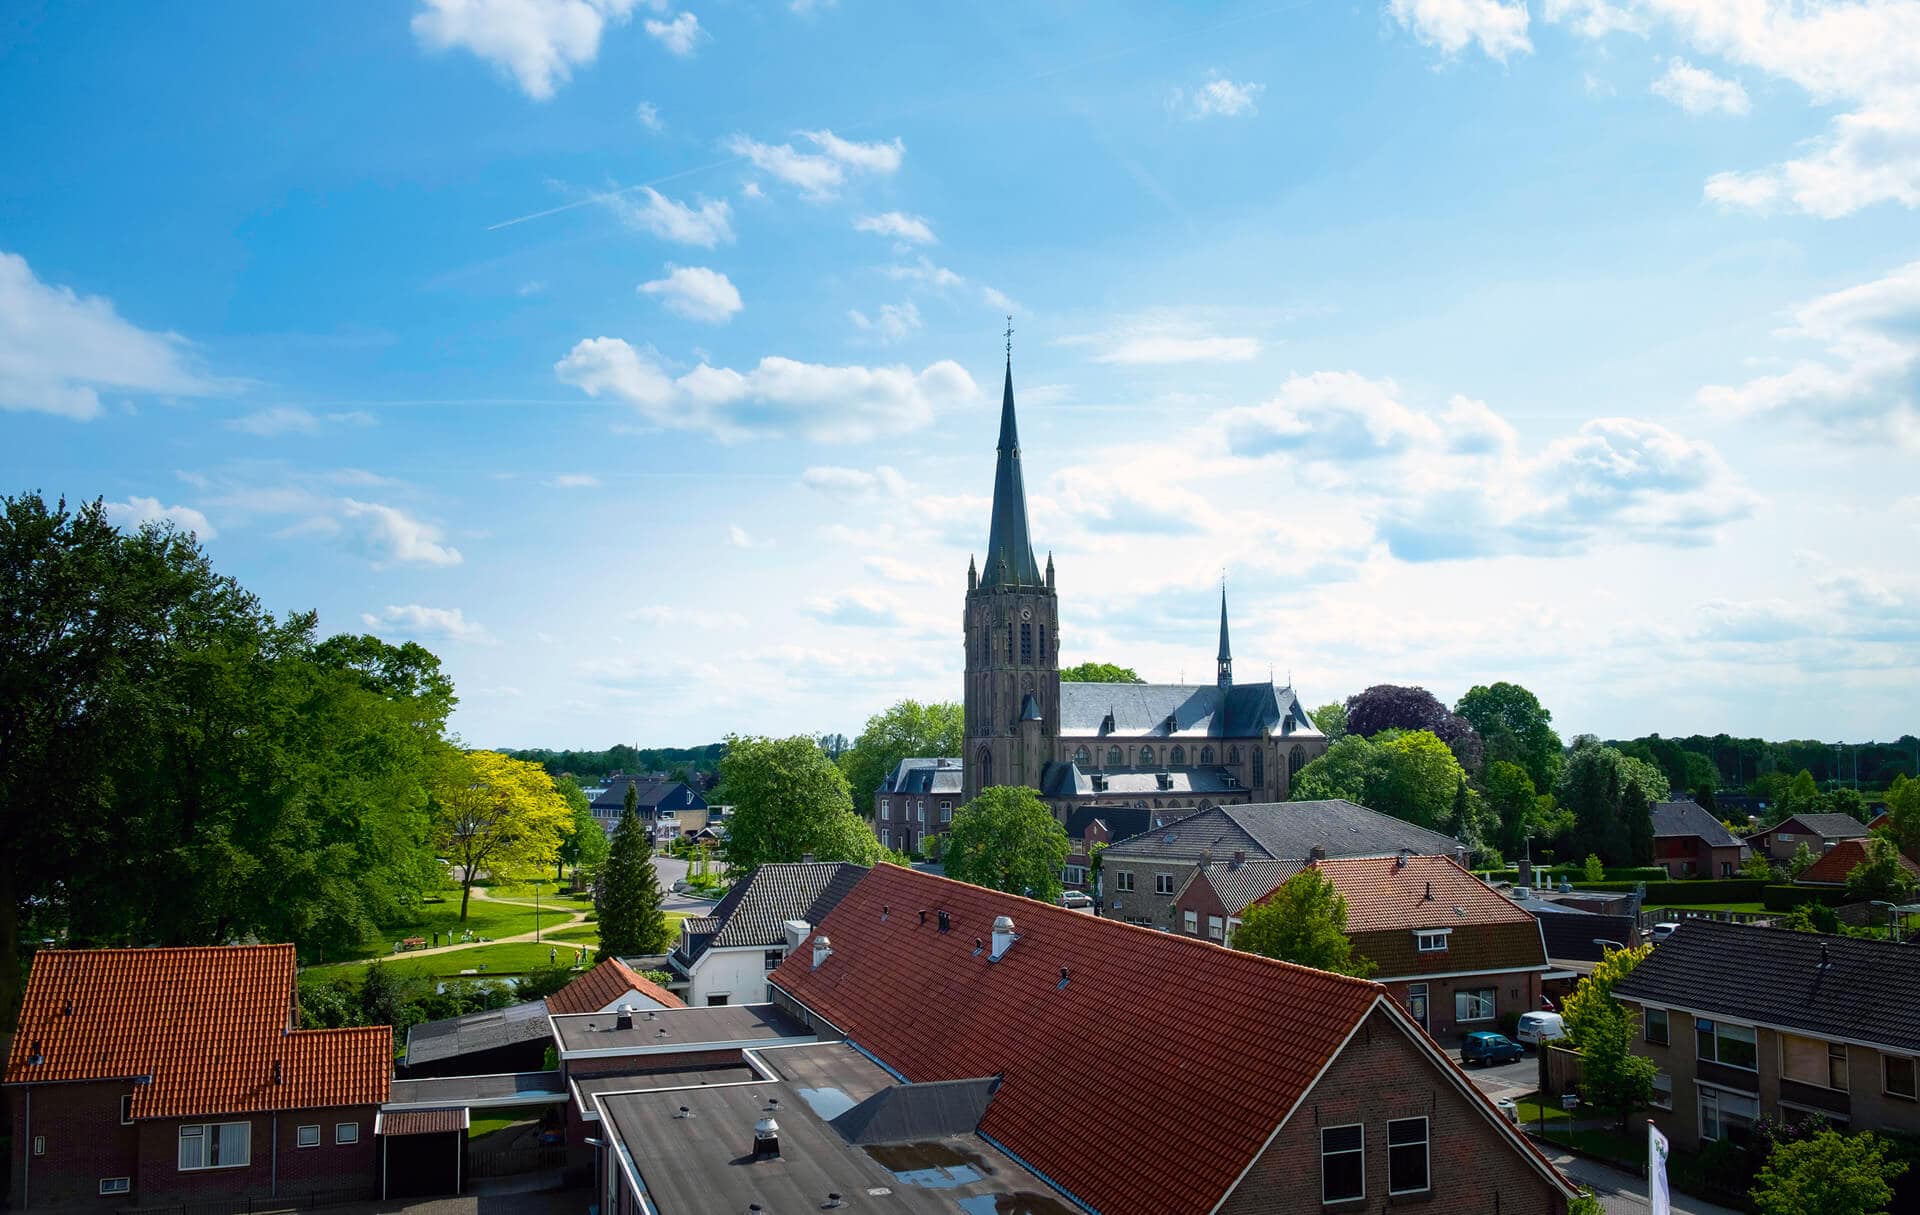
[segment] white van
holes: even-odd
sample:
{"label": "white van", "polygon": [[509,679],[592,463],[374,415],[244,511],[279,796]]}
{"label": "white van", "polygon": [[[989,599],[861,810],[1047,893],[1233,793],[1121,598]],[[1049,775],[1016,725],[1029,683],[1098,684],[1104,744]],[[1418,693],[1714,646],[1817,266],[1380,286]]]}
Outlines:
{"label": "white van", "polygon": [[1528,1012],[1520,1016],[1516,1033],[1517,1040],[1523,1044],[1537,1047],[1545,1043],[1565,1037],[1566,1033],[1562,1016],[1553,1012]]}

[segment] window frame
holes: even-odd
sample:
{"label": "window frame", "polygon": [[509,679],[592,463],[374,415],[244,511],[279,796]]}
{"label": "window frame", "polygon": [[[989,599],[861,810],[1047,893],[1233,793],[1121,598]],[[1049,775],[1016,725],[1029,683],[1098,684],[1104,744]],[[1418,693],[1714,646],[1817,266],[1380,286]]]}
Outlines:
{"label": "window frame", "polygon": [[103,1177],[98,1180],[98,1195],[106,1195],[129,1194],[131,1189],[131,1179],[128,1175],[118,1177]]}
{"label": "window frame", "polygon": [[1197,936],[1199,927],[1197,910],[1184,910],[1182,914],[1183,931],[1189,936]]}
{"label": "window frame", "polygon": [[[1642,1007],[1643,1039],[1647,1043],[1665,1046],[1671,1046],[1671,1024],[1670,1011],[1664,1008]],[[1660,1024],[1660,1036],[1656,1038],[1652,1032],[1656,1013]]]}
{"label": "window frame", "polygon": [[1169,873],[1155,872],[1155,895],[1160,896],[1172,896],[1175,892],[1173,881],[1174,874]]}
{"label": "window frame", "polygon": [[[1649,1102],[1650,1108],[1671,1112],[1673,1108],[1673,1082],[1671,1074],[1657,1070],[1654,1083],[1653,1095]],[[1660,1087],[1664,1081],[1665,1087]]]}
{"label": "window frame", "polygon": [[[1388,1195],[1394,1197],[1427,1193],[1432,1190],[1431,1159],[1431,1129],[1429,1117],[1423,1114],[1396,1119],[1389,1119],[1387,1124],[1388,1178]],[[1421,1153],[1423,1185],[1411,1188],[1395,1188],[1394,1181],[1395,1150],[1415,1146],[1416,1141]],[[1419,1122],[1422,1128],[1420,1139],[1399,1144],[1394,1143],[1394,1127]]]}
{"label": "window frame", "polygon": [[[1882,1064],[1882,1095],[1910,1102],[1920,1101],[1920,1059],[1913,1056],[1880,1052]],[[1909,1088],[1903,1092],[1891,1087],[1890,1064],[1897,1061],[1905,1064],[1908,1072]]]}
{"label": "window frame", "polygon": [[[1473,989],[1457,990],[1453,993],[1455,1000],[1455,1024],[1463,1024],[1496,1021],[1498,1016],[1497,987],[1485,987]],[[1462,1015],[1462,999],[1477,999],[1484,996],[1486,1012],[1479,1016],[1470,1016]]]}
{"label": "window frame", "polygon": [[1208,915],[1208,939],[1216,941],[1225,942],[1225,922],[1224,917],[1215,915]]}
{"label": "window frame", "polygon": [[763,949],[763,972],[770,972],[776,969],[785,960],[786,954],[784,947],[780,948]]}
{"label": "window frame", "polygon": [[132,1113],[133,1094],[129,1093],[121,1095],[119,1102],[119,1124],[124,1126],[134,1124]]}
{"label": "window frame", "polygon": [[[1697,1125],[1701,1139],[1716,1142],[1725,1139],[1728,1128],[1726,1113],[1723,1107],[1724,1100],[1730,1098],[1742,1102],[1752,1102],[1755,1108],[1753,1115],[1738,1115],[1749,1130],[1757,1123],[1761,1112],[1758,1099],[1739,1092],[1708,1083],[1696,1082],[1696,1109]],[[1708,1135],[1705,1108],[1710,1100],[1713,1108],[1713,1135]]]}
{"label": "window frame", "polygon": [[1062,865],[1062,880],[1064,884],[1077,886],[1086,884],[1087,878],[1086,866],[1077,864],[1068,863]]}
{"label": "window frame", "polygon": [[[1449,951],[1450,929],[1440,928],[1438,929],[1414,929],[1413,934],[1417,954],[1439,953]],[[1432,940],[1437,940],[1438,944],[1429,944]]]}
{"label": "window frame", "polygon": [[[1696,1061],[1705,1061],[1733,1069],[1758,1073],[1758,1059],[1757,1028],[1751,1025],[1712,1018],[1696,1017],[1694,1022]],[[1723,1028],[1744,1030],[1751,1036],[1748,1043],[1753,1052],[1753,1060],[1750,1066],[1721,1059],[1720,1032]],[[1700,1048],[1702,1033],[1709,1037],[1713,1044],[1714,1051],[1712,1055],[1702,1054]],[[1737,1037],[1732,1041],[1741,1041]]]}
{"label": "window frame", "polygon": [[[176,1172],[214,1171],[249,1167],[251,1162],[251,1138],[252,1124],[250,1120],[229,1120],[231,1121],[183,1124],[178,1127],[176,1138]],[[245,1127],[245,1147],[244,1158],[235,1162],[205,1163],[216,1153],[219,1140],[218,1129],[230,1126]],[[188,1139],[197,1139],[200,1145],[200,1164],[188,1165],[181,1163],[181,1152]]]}
{"label": "window frame", "polygon": [[[338,1122],[334,1124],[334,1145],[339,1146],[354,1145],[360,1143],[360,1124],[356,1121]],[[342,1132],[348,1130],[352,1132],[348,1137],[342,1138]]]}
{"label": "window frame", "polygon": [[[314,1149],[321,1145],[321,1124],[301,1124],[296,1127],[296,1141],[295,1146],[297,1150]],[[306,1141],[310,1132],[311,1142]]]}
{"label": "window frame", "polygon": [[1134,873],[1129,870],[1119,870],[1115,872],[1116,892],[1129,893],[1134,892]]}
{"label": "window frame", "polygon": [[[1366,1197],[1365,1123],[1349,1123],[1321,1127],[1320,1133],[1320,1151],[1322,1194],[1322,1205],[1364,1201]],[[1357,1156],[1359,1161],[1358,1178],[1359,1188],[1357,1193],[1329,1196],[1327,1162],[1330,1155],[1341,1156]],[[1338,1149],[1329,1153],[1327,1138],[1331,1132],[1353,1130],[1359,1133],[1358,1147]]]}

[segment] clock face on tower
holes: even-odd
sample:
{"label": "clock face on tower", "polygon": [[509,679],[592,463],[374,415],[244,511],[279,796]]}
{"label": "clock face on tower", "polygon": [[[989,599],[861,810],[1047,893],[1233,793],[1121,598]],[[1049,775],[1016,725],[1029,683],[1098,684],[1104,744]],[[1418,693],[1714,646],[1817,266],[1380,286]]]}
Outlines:
{"label": "clock face on tower", "polygon": [[1020,610],[1020,616],[1022,620],[1030,620],[1032,616],[1032,609],[1029,607],[1022,607]]}

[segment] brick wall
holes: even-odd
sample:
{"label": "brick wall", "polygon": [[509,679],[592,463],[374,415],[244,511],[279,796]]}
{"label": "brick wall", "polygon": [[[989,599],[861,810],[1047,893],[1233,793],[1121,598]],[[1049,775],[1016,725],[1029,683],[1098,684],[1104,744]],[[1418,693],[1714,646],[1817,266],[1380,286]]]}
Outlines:
{"label": "brick wall", "polygon": [[[378,1146],[373,1133],[376,1106],[360,1106],[286,1111],[282,1113],[143,1121],[139,1126],[139,1168],[134,1182],[137,1201],[143,1205],[240,1197],[286,1196],[314,1191],[360,1191],[376,1194],[379,1183]],[[245,1121],[252,1125],[249,1163],[240,1167],[183,1171],[178,1168],[179,1128],[184,1124]],[[320,1146],[304,1149],[297,1146],[298,1126],[318,1124],[322,1130]],[[337,1123],[353,1123],[359,1127],[356,1143],[335,1144]]]}
{"label": "brick wall", "polygon": [[[1317,1211],[1349,1215],[1414,1206],[1433,1215],[1565,1215],[1566,1200],[1529,1161],[1524,1148],[1510,1142],[1385,1013],[1374,1012],[1319,1081],[1222,1207],[1229,1215],[1265,1215]],[[1321,1204],[1320,1127],[1353,1123],[1364,1125],[1366,1198],[1326,1205]],[[1428,1118],[1430,1192],[1390,1198],[1388,1191],[1387,1120],[1420,1116]]]}
{"label": "brick wall", "polygon": [[[1540,1010],[1540,972],[1486,974],[1438,978],[1389,979],[1384,983],[1395,1001],[1412,1011],[1411,998],[1415,987],[1424,984],[1427,995],[1427,1029],[1437,1040],[1451,1041],[1463,1038],[1467,1033],[1479,1031],[1502,1032],[1500,1019],[1507,1014]],[[1490,1019],[1461,1022],[1456,1017],[1456,992],[1492,989],[1495,999],[1494,1014]]]}
{"label": "brick wall", "polygon": [[[9,1088],[7,1094],[12,1128],[10,1205],[14,1208],[76,1205],[109,1209],[130,1204],[128,1195],[99,1196],[98,1189],[101,1178],[135,1176],[138,1157],[137,1128],[119,1124],[120,1098],[134,1090],[130,1081],[32,1086],[30,1126],[28,1088]],[[34,1138],[45,1137],[45,1155],[30,1158]]]}

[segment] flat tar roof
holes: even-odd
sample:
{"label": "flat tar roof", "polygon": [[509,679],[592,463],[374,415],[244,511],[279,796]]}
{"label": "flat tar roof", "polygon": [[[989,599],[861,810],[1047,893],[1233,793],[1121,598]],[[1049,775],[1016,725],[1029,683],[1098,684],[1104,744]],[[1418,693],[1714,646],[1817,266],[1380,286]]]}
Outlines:
{"label": "flat tar roof", "polygon": [[529,1104],[566,1100],[566,1087],[559,1071],[418,1079],[393,1081],[385,1109],[410,1106],[479,1106]]}
{"label": "flat tar roof", "polygon": [[599,1118],[593,1100],[595,1095],[644,1090],[662,1090],[764,1081],[764,1077],[749,1065],[742,1063],[700,1069],[654,1072],[632,1075],[611,1075],[597,1074],[574,1079],[571,1083],[578,1096],[577,1101],[584,1118],[591,1120]]}
{"label": "flat tar roof", "polygon": [[616,1012],[558,1015],[552,1017],[561,1054],[568,1056],[620,1055],[685,1051],[703,1045],[750,1045],[784,1040],[813,1041],[815,1034],[770,1003],[635,1011],[630,1029],[616,1029]]}

